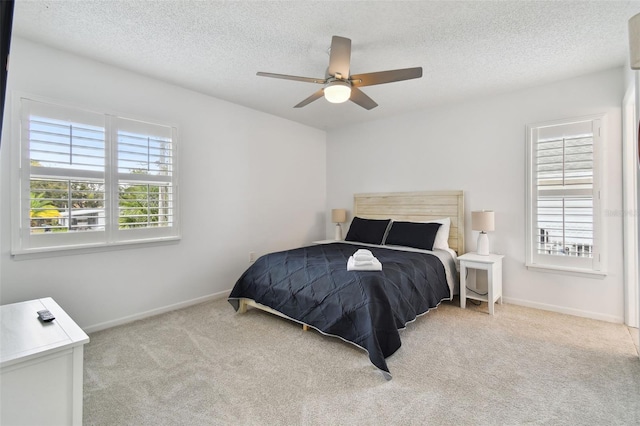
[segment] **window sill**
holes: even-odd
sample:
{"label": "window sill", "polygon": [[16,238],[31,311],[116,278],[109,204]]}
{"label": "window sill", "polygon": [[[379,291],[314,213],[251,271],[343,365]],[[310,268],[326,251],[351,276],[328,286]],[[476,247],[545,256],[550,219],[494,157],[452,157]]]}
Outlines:
{"label": "window sill", "polygon": [[12,251],[11,256],[13,260],[28,260],[54,257],[72,255],[78,255],[96,253],[100,253],[128,249],[147,247],[161,246],[169,244],[177,244],[182,237],[177,236],[173,237],[169,237],[107,244],[92,244],[68,246],[60,246],[54,247]]}
{"label": "window sill", "polygon": [[526,267],[530,270],[539,272],[552,273],[575,276],[583,277],[587,278],[602,279],[607,276],[607,271],[598,271],[586,269],[574,268],[551,265],[525,264]]}

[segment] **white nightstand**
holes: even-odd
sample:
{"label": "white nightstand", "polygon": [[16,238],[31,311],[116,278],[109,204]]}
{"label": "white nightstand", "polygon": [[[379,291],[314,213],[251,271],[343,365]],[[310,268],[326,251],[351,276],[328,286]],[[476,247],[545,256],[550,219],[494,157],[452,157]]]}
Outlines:
{"label": "white nightstand", "polygon": [[[466,305],[466,298],[487,302],[490,314],[494,315],[494,303],[498,300],[502,305],[502,260],[504,256],[496,254],[483,255],[479,255],[475,253],[466,253],[458,258],[460,265],[460,306],[464,309]],[[488,280],[488,295],[482,295],[467,292],[466,281],[467,269],[487,270]]]}

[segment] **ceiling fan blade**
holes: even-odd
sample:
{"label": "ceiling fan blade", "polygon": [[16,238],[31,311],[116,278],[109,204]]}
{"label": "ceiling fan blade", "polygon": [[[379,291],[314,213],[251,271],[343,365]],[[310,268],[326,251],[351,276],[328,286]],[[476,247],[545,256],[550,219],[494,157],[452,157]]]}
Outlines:
{"label": "ceiling fan blade", "polygon": [[307,98],[296,105],[295,104],[294,108],[299,108],[303,107],[316,100],[324,96],[324,88],[317,91]]}
{"label": "ceiling fan blade", "polygon": [[379,105],[363,92],[359,89],[355,87],[352,87],[351,90],[350,100],[355,103],[364,108],[370,110],[378,106]]}
{"label": "ceiling fan blade", "polygon": [[393,70],[369,73],[354,75],[350,77],[353,86],[360,87],[394,82],[418,78],[422,77],[422,67],[418,67],[414,68],[410,68]]}
{"label": "ceiling fan blade", "polygon": [[321,79],[295,76],[280,74],[261,72],[257,72],[257,76],[276,78],[290,80],[322,84],[326,83],[326,79]]}
{"label": "ceiling fan blade", "polygon": [[330,59],[328,73],[331,76],[336,76],[336,74],[340,74],[345,79],[349,78],[351,47],[351,40],[347,38],[337,36],[333,36],[330,51]]}

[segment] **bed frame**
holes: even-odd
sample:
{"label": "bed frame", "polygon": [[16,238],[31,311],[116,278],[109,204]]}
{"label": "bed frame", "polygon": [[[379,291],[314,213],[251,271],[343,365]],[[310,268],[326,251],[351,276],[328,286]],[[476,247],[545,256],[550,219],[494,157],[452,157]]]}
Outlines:
{"label": "bed frame", "polygon": [[449,217],[451,218],[451,224],[448,244],[459,256],[465,253],[464,206],[464,198],[463,191],[424,191],[420,192],[370,193],[354,195],[354,205],[353,216],[371,219],[391,219],[401,221],[425,221]]}
{"label": "bed frame", "polygon": [[[353,216],[371,219],[391,219],[401,221],[425,221],[449,217],[451,221],[449,240],[449,245],[459,256],[465,253],[464,222],[464,196],[463,191],[424,191],[418,192],[368,193],[354,195],[354,203]],[[294,320],[266,306],[249,299],[240,299],[238,313],[245,313],[250,306],[290,320]],[[304,331],[308,330],[308,325],[301,323]]]}

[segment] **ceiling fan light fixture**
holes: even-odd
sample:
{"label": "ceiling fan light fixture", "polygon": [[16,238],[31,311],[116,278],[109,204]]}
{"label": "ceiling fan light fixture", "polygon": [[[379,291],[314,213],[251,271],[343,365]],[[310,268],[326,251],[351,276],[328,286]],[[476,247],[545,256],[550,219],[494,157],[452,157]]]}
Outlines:
{"label": "ceiling fan light fixture", "polygon": [[338,80],[328,83],[324,89],[324,95],[327,101],[334,103],[341,103],[345,102],[350,99],[351,91],[351,87],[349,83],[345,81]]}
{"label": "ceiling fan light fixture", "polygon": [[319,84],[323,84],[322,88],[318,90],[294,106],[294,108],[301,108],[319,99],[324,96],[327,101],[333,103],[342,103],[349,100],[361,107],[370,110],[378,106],[376,102],[360,90],[361,87],[403,81],[422,77],[422,67],[390,70],[354,75],[350,74],[351,40],[347,38],[333,35],[329,55],[329,64],[323,78],[312,78],[281,74],[258,72],[258,76],[284,79]]}

